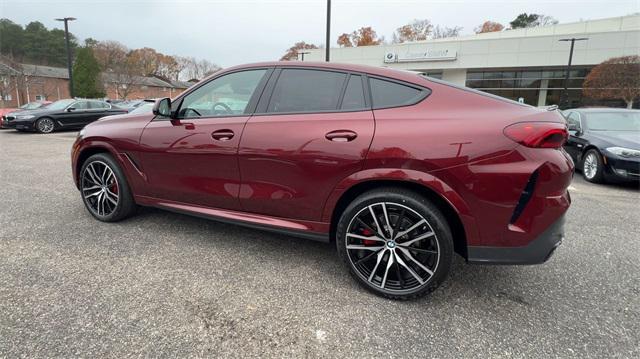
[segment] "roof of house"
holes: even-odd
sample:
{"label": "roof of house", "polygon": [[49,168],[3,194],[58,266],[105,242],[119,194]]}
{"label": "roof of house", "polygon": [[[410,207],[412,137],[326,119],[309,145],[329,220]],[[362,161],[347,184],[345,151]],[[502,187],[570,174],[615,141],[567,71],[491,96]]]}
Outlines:
{"label": "roof of house", "polygon": [[[23,73],[28,76],[54,78],[64,79],[69,80],[68,70],[65,68],[39,65],[25,64],[20,64]],[[193,84],[182,81],[175,81],[167,79],[162,79],[155,76],[134,76],[133,81],[130,83],[137,85],[157,87],[166,87],[181,88],[185,89],[191,86]],[[0,62],[0,73],[5,73],[18,74],[21,72],[6,64]],[[118,82],[118,74],[108,72],[104,72],[102,75],[105,82]]]}

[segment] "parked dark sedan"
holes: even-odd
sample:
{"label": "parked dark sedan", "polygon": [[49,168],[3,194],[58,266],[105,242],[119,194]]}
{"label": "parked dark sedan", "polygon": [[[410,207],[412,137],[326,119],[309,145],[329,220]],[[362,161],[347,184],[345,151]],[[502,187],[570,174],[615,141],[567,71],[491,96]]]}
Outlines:
{"label": "parked dark sedan", "polygon": [[576,168],[580,170],[587,181],[598,183],[608,180],[640,180],[640,111],[636,110],[596,108],[568,110],[564,112],[568,125],[570,136],[564,147],[571,156],[576,164]]}
{"label": "parked dark sedan", "polygon": [[126,113],[128,111],[116,107],[104,101],[98,100],[86,100],[67,99],[54,102],[45,108],[21,113],[12,118],[5,119],[10,122],[12,127],[20,131],[36,131],[42,133],[50,133],[56,130],[63,129],[74,129],[81,128],[90,123],[97,120],[102,117],[106,116]]}

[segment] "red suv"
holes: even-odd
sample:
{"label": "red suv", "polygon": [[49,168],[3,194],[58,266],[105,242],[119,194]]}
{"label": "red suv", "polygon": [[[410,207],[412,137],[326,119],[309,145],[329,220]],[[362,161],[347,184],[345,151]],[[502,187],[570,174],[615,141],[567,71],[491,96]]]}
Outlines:
{"label": "red suv", "polygon": [[337,251],[356,280],[374,293],[402,300],[431,292],[447,277],[454,251],[471,263],[532,264],[546,261],[563,238],[563,217],[570,204],[568,189],[574,165],[562,148],[568,132],[562,116],[556,111],[537,108],[407,72],[381,68],[330,63],[274,62],[233,67],[210,76],[171,101],[168,97],[157,101],[151,114],[111,116],[84,127],[72,148],[73,176],[87,210],[97,219],[108,223],[132,216],[138,204],[336,243]]}

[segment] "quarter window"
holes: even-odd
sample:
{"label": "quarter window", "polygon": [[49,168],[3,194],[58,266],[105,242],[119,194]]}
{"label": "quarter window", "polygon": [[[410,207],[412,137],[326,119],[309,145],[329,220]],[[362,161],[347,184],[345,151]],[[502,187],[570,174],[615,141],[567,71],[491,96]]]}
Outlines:
{"label": "quarter window", "polygon": [[364,109],[366,105],[362,83],[362,79],[360,75],[351,75],[348,82],[345,92],[341,107],[342,110],[351,110]]}
{"label": "quarter window", "polygon": [[244,114],[247,109],[248,104],[259,83],[266,73],[267,69],[258,69],[232,73],[216,78],[187,95],[183,100],[178,113],[178,117],[183,118],[214,117],[219,116],[221,117]]}
{"label": "quarter window", "polygon": [[410,105],[418,101],[423,95],[423,90],[393,82],[370,77],[370,84],[374,108],[383,108]]}
{"label": "quarter window", "polygon": [[317,112],[337,110],[340,96],[343,85],[347,75],[343,73],[319,70],[297,69],[283,69],[273,91],[269,104],[267,108],[267,112],[277,113],[300,112]]}

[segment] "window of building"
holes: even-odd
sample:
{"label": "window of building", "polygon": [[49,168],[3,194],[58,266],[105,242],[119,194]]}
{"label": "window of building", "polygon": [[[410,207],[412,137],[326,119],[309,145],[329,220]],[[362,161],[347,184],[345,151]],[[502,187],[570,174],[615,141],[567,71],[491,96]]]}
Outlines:
{"label": "window of building", "polygon": [[4,97],[4,101],[12,101],[12,95],[8,94],[7,93]]}
{"label": "window of building", "polygon": [[[541,89],[546,89],[546,104],[558,104],[561,91],[564,89],[566,70],[560,68],[556,69],[531,69],[516,71],[467,71],[466,86],[472,88],[487,92],[514,100],[524,99],[524,102],[534,106],[538,104],[538,97]],[[581,89],[585,78],[590,70],[589,68],[579,68],[570,71],[570,77],[568,83],[570,102],[578,106],[582,103]]]}
{"label": "window of building", "polygon": [[44,95],[36,95],[35,98],[36,101],[44,101],[46,100],[46,96]]}
{"label": "window of building", "polygon": [[267,112],[277,113],[298,112],[317,112],[337,110],[339,98],[346,78],[346,73],[319,70],[299,69],[284,69],[281,73],[275,86],[269,104],[267,108]]}
{"label": "window of building", "polygon": [[344,110],[353,110],[362,109],[366,108],[366,104],[363,85],[362,84],[362,77],[359,75],[351,75],[348,82],[342,102],[341,109]]}
{"label": "window of building", "polygon": [[381,108],[403,106],[413,104],[422,98],[424,94],[423,90],[394,82],[374,78],[370,78],[370,85],[374,108]]}

